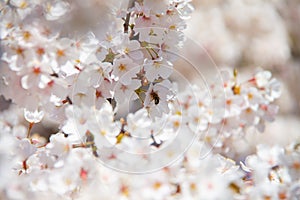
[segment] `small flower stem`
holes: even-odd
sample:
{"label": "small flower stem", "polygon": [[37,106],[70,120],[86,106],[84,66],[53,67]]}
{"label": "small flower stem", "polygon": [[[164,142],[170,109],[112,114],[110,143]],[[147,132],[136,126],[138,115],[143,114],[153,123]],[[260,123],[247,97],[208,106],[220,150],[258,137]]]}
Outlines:
{"label": "small flower stem", "polygon": [[29,123],[27,134],[27,138],[29,139],[30,137],[30,133],[32,128],[34,124],[35,123],[30,122],[32,123]]}
{"label": "small flower stem", "polygon": [[151,57],[152,60],[155,60],[155,58],[152,54],[149,48],[146,47],[147,52],[148,52]]}
{"label": "small flower stem", "polygon": [[93,142],[87,142],[85,143],[78,144],[74,144],[73,143],[72,148],[78,148],[83,147],[84,148],[89,147],[95,143]]}
{"label": "small flower stem", "polygon": [[159,58],[159,56],[157,52],[152,48],[149,49],[152,50],[153,53],[155,54],[156,58]]}

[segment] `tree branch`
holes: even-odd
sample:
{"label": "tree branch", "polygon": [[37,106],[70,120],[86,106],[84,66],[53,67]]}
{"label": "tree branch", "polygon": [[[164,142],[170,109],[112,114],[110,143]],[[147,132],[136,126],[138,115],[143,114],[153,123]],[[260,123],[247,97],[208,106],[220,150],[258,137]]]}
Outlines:
{"label": "tree branch", "polygon": [[[124,29],[124,33],[128,33],[129,27],[130,18],[131,12],[128,12],[126,16],[125,21],[123,25]],[[132,8],[133,6],[134,8],[135,1],[136,0],[129,0],[128,9]]]}

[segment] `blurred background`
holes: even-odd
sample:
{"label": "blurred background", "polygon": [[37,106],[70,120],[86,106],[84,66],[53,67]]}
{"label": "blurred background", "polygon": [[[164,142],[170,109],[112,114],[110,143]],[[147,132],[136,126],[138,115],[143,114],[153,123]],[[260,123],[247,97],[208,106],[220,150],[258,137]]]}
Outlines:
{"label": "blurred background", "polygon": [[[282,95],[277,102],[280,108],[279,114],[274,122],[267,124],[265,133],[252,132],[247,135],[247,141],[242,143],[234,144],[236,151],[241,153],[241,155],[245,155],[254,151],[256,145],[260,143],[286,145],[292,142],[300,142],[300,46],[300,0],[295,0],[194,0],[193,3],[195,10],[188,22],[186,33],[188,37],[200,46],[203,50],[194,49],[190,46],[186,45],[184,51],[192,55],[196,61],[202,65],[206,65],[205,69],[209,69],[209,67],[215,65],[219,68],[238,68],[240,79],[243,80],[242,76],[249,76],[258,68],[270,70],[273,74],[282,84]],[[183,73],[197,81],[197,77],[187,70],[181,70]],[[180,70],[182,64],[178,64],[176,69]]]}

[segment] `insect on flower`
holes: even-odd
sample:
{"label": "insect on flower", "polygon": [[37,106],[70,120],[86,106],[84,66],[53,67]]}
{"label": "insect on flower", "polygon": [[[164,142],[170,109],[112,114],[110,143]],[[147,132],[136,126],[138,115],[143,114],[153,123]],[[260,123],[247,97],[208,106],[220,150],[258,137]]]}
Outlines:
{"label": "insect on flower", "polygon": [[155,105],[159,104],[160,99],[157,93],[153,91],[151,91],[150,95],[152,100],[154,100]]}

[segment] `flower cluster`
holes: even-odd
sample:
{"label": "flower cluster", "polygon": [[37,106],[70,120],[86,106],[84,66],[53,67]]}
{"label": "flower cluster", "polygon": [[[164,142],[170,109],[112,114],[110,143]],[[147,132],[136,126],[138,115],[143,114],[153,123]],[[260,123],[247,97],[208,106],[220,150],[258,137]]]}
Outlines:
{"label": "flower cluster", "polygon": [[[278,109],[274,102],[280,95],[280,84],[269,71],[260,70],[245,80],[241,80],[237,70],[225,70],[221,72],[221,86],[214,79],[203,88],[196,85],[191,85],[182,91],[175,81],[170,78],[180,49],[186,40],[183,31],[186,27],[186,20],[193,9],[189,0],[132,0],[123,8],[112,7],[115,19],[102,22],[108,26],[100,28],[105,32],[104,36],[90,27],[82,34],[81,21],[76,24],[76,20],[82,17],[80,13],[84,8],[97,7],[100,2],[90,0],[88,5],[83,5],[80,1],[34,0],[8,0],[0,2],[1,34],[1,69],[0,90],[2,95],[13,103],[8,109],[0,113],[0,198],[7,199],[184,199],[232,199],[280,199],[297,198],[299,177],[298,144],[285,148],[280,147],[258,146],[256,154],[248,156],[239,163],[234,151],[231,147],[236,140],[243,140],[246,133],[250,130],[257,130],[263,132],[266,122],[273,121]],[[50,119],[54,122],[55,131],[37,126],[42,122],[48,124]],[[63,24],[71,24],[79,29],[74,31],[66,31]]]}
{"label": "flower cluster", "polygon": [[[162,1],[162,10],[155,10],[155,3],[137,2],[127,11],[120,10],[118,16],[124,20],[124,30],[112,33],[108,32],[104,40],[98,40],[91,31],[79,37],[65,37],[54,29],[50,21],[61,19],[71,10],[69,3],[53,1],[36,3],[35,1],[25,1],[15,5],[14,1],[7,1],[3,6],[2,17],[6,20],[17,19],[17,22],[7,22],[7,29],[3,35],[1,45],[4,52],[2,56],[3,67],[2,71],[3,75],[1,89],[3,94],[17,104],[24,107],[30,112],[44,112],[53,113],[65,108],[64,104],[71,104],[100,107],[108,99],[116,101],[118,107],[130,100],[140,98],[143,107],[151,109],[157,105],[166,105],[167,95],[172,92],[165,86],[161,82],[169,77],[172,72],[172,62],[175,57],[171,55],[184,39],[182,31],[185,27],[184,19],[188,13],[185,8],[189,6],[186,1],[166,2]],[[39,5],[47,5],[41,13]],[[44,15],[45,19],[36,19],[37,15]],[[18,93],[15,93],[12,87],[18,87]],[[14,10],[24,13],[19,15]],[[17,16],[10,17],[11,12]],[[156,101],[152,96],[157,96]],[[166,89],[155,89],[164,87]]]}
{"label": "flower cluster", "polygon": [[[263,132],[265,128],[265,122],[270,122],[274,121],[274,118],[278,111],[278,106],[273,103],[281,94],[280,84],[276,79],[271,77],[271,73],[268,71],[259,71],[249,78],[243,81],[239,81],[236,69],[231,74],[227,71],[222,73],[223,77],[223,88],[216,87],[213,85],[209,86],[212,88],[213,94],[221,94],[222,89],[225,94],[225,98],[221,100],[214,96],[212,97],[212,101],[215,101],[214,107],[209,108],[205,108],[205,103],[202,103],[203,99],[202,97],[198,105],[208,111],[204,116],[209,116],[203,121],[207,121],[209,127],[205,135],[203,135],[203,139],[215,150],[219,149],[219,152],[229,156],[234,156],[230,147],[234,141],[241,140],[246,134],[248,132],[254,129]],[[200,120],[204,119],[200,116]],[[206,102],[210,100],[207,99]]]}
{"label": "flower cluster", "polygon": [[[178,99],[169,103],[170,112],[154,121],[144,107],[133,114],[129,114],[126,119],[116,120],[111,104],[106,101],[100,109],[70,105],[66,110],[66,120],[58,133],[51,135],[48,142],[42,137],[34,135],[28,140],[26,127],[22,121],[22,111],[18,108],[12,107],[1,115],[1,127],[4,131],[1,135],[1,141],[11,145],[4,148],[1,154],[2,161],[7,163],[0,168],[7,177],[3,179],[0,185],[8,198],[26,198],[39,198],[43,196],[50,198],[101,198],[105,197],[116,198],[138,198],[149,199],[152,192],[156,194],[152,199],[161,199],[165,197],[182,199],[189,198],[202,198],[217,199],[219,194],[225,195],[226,199],[239,198],[269,197],[270,195],[287,196],[296,195],[297,184],[291,189],[287,189],[292,184],[296,184],[291,180],[283,183],[277,173],[278,165],[282,164],[283,169],[287,170],[289,165],[296,166],[297,158],[289,158],[291,154],[297,156],[296,147],[286,152],[286,158],[279,163],[280,156],[284,151],[276,147],[270,157],[268,147],[258,147],[258,155],[249,156],[240,166],[230,159],[211,152],[206,155],[205,159],[199,159],[204,152],[209,152],[212,141],[218,141],[222,146],[216,145],[214,151],[221,147],[226,148],[227,143],[238,132],[242,133],[247,127],[259,127],[258,124],[264,124],[259,120],[271,119],[275,113],[265,109],[260,105],[272,106],[271,102],[278,97],[278,90],[275,79],[271,79],[269,71],[260,71],[245,82],[238,84],[236,70],[231,77],[229,73],[224,73],[227,78],[223,87],[227,93],[225,103],[235,98],[241,98],[244,104],[236,104],[236,110],[225,107],[223,116],[219,113],[214,117],[209,96],[200,91],[196,86],[178,95]],[[250,107],[255,114],[253,120],[242,126],[239,124],[225,130],[226,136],[221,135],[221,140],[213,130],[226,120],[229,121],[242,116]],[[99,163],[99,159],[109,166],[118,169],[125,169],[131,172],[140,172],[154,170],[159,167],[164,169],[147,175],[126,175],[107,168]],[[275,193],[271,192],[269,186],[262,192],[256,183],[269,184],[274,182]],[[260,167],[256,165],[257,159],[261,159],[260,163],[265,162],[266,173],[260,175]],[[284,171],[283,175],[288,177],[297,172],[297,166],[294,171]],[[251,103],[252,98],[248,99],[250,90],[255,101]],[[31,182],[30,189],[24,186],[27,181]],[[96,193],[92,191],[99,187],[104,189]],[[8,182],[13,176],[15,181]],[[191,113],[191,109],[198,111]],[[174,164],[169,166],[170,162]],[[193,141],[196,136],[197,140]]]}
{"label": "flower cluster", "polygon": [[[131,175],[120,173],[105,167],[95,160],[90,150],[82,145],[74,145],[74,137],[59,133],[51,136],[49,142],[44,141],[38,137],[34,137],[30,140],[26,138],[26,129],[22,120],[22,111],[16,107],[12,107],[1,114],[1,152],[0,157],[2,178],[0,184],[2,198],[17,199],[38,199],[42,197],[46,199],[68,198],[72,199],[103,198],[113,199],[117,198],[132,199],[140,198],[145,199],[218,199],[221,195],[226,199],[297,199],[299,195],[299,144],[292,144],[286,147],[259,145],[256,153],[247,157],[244,162],[236,163],[232,160],[214,153],[209,153],[205,159],[199,159],[199,150],[204,143],[200,141],[195,142],[184,155],[171,166],[165,167],[161,170],[150,174],[140,175]],[[11,112],[16,113],[11,116]]]}

